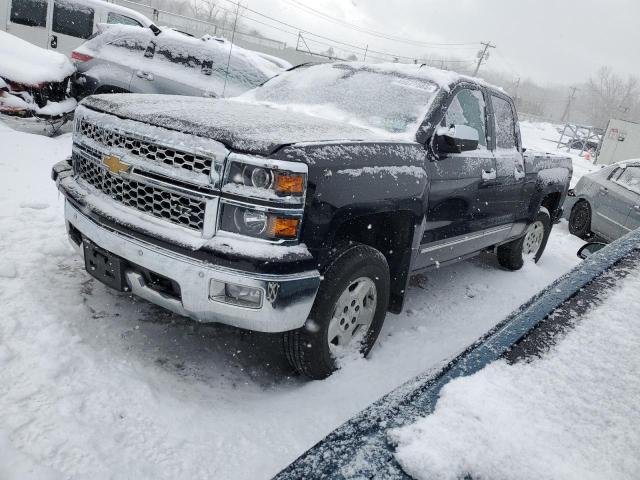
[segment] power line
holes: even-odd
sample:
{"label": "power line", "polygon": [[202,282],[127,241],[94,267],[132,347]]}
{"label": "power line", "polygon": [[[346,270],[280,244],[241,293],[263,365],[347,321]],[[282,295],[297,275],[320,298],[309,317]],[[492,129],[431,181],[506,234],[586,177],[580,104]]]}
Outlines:
{"label": "power line", "polygon": [[343,26],[350,29],[384,39],[417,46],[421,46],[433,48],[463,47],[468,48],[475,48],[478,42],[472,43],[449,43],[427,42],[405,38],[381,32],[351,23],[341,19],[332,16],[302,3],[297,0],[283,0],[286,2],[313,15]]}
{"label": "power line", "polygon": [[[376,54],[395,59],[400,59],[412,61],[416,61],[418,57],[413,57],[368,49],[363,48],[355,45],[337,40],[321,35],[314,33],[291,24],[277,19],[252,9],[233,0],[226,0],[227,2],[239,7],[249,12],[277,23],[296,30],[300,33],[304,33],[317,38],[357,50],[361,54],[366,50],[368,50],[368,55],[372,54]],[[244,14],[240,14],[240,16],[254,21],[256,20]],[[223,10],[230,11],[222,7],[217,7]],[[328,45],[332,47],[336,45]],[[272,26],[272,28],[278,28],[273,26]],[[292,34],[292,32],[288,32],[287,33]]]}

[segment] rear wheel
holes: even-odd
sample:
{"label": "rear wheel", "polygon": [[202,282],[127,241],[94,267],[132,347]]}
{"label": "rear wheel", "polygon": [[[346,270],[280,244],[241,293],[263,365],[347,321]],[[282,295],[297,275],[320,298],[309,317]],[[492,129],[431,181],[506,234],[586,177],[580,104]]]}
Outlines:
{"label": "rear wheel", "polygon": [[591,229],[591,208],[587,201],[582,200],[576,203],[572,208],[569,219],[569,229],[570,233],[580,238],[585,239],[590,235]]}
{"label": "rear wheel", "polygon": [[370,352],[377,338],[385,318],[388,305],[390,284],[388,265],[384,256],[378,251],[366,245],[357,245],[347,249],[332,262],[324,273],[320,288],[309,318],[303,328],[284,333],[284,349],[289,363],[300,373],[312,379],[324,379],[337,369],[339,360],[342,356],[353,352],[365,356]]}
{"label": "rear wheel", "polygon": [[541,207],[533,221],[528,225],[524,235],[518,239],[498,247],[497,252],[498,262],[505,268],[512,270],[519,270],[524,264],[524,260],[532,260],[537,263],[544,251],[550,234],[552,225],[550,213],[545,207]]}

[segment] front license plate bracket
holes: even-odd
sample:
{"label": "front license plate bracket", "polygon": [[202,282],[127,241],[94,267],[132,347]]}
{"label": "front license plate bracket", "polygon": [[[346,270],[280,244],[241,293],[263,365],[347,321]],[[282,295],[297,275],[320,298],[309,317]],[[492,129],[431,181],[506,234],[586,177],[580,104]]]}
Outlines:
{"label": "front license plate bracket", "polygon": [[83,238],[83,247],[84,251],[85,267],[88,273],[101,282],[111,288],[121,291],[126,291],[127,282],[124,276],[126,261],[112,253],[96,245],[88,239]]}

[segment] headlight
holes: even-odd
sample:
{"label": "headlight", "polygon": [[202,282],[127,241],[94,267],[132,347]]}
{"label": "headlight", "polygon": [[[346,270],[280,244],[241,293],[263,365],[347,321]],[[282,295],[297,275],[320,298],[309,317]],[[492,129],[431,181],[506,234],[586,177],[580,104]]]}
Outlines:
{"label": "headlight", "polygon": [[224,231],[250,237],[273,241],[282,240],[296,240],[299,234],[301,218],[301,214],[275,211],[267,211],[246,206],[235,205],[228,203],[223,203],[221,216],[220,229]]}
{"label": "headlight", "polygon": [[304,203],[307,180],[307,165],[300,163],[266,159],[245,155],[231,154],[229,159],[222,191],[244,197],[271,201],[279,203],[294,204],[300,205]]}

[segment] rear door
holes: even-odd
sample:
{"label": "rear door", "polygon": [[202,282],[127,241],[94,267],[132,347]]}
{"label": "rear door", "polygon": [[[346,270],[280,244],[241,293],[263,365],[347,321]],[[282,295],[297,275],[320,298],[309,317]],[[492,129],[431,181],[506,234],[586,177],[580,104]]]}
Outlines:
{"label": "rear door", "polygon": [[8,0],[7,5],[8,10],[7,15],[6,31],[11,34],[23,39],[42,48],[47,48],[48,40],[47,22],[49,9],[47,0]]}
{"label": "rear door", "polygon": [[86,41],[93,33],[96,13],[94,8],[77,0],[53,0],[53,5],[50,26],[51,24],[48,48],[55,50],[66,55],[70,55],[71,51]]}
{"label": "rear door", "polygon": [[480,140],[478,150],[448,155],[443,159],[431,161],[429,167],[431,182],[424,232],[417,268],[452,259],[476,251],[489,241],[484,234],[493,235],[490,229],[494,213],[489,202],[490,190],[496,179],[495,159],[492,152],[488,149],[487,116],[485,97],[481,89],[473,85],[456,88],[440,124],[444,128],[453,125],[467,125],[477,130]]}
{"label": "rear door", "polygon": [[196,50],[187,45],[181,45],[173,38],[163,40],[162,35],[156,39],[150,41],[145,52],[143,60],[138,68],[134,69],[131,85],[131,91],[135,93],[149,93],[200,96],[208,96],[206,70],[208,66],[203,64],[202,57]]}
{"label": "rear door", "polygon": [[629,231],[627,224],[630,211],[637,201],[638,195],[630,190],[637,173],[636,167],[620,168],[614,170],[610,176],[601,180],[596,178],[596,188],[593,194],[594,201],[592,219],[592,229],[599,235],[610,241],[617,239]]}
{"label": "rear door", "polygon": [[525,178],[524,160],[517,125],[515,111],[511,102],[508,98],[492,93],[491,97],[492,109],[492,122],[495,151],[497,177],[493,202],[497,216],[496,220],[497,224],[512,223],[524,217],[524,205],[523,190]]}

